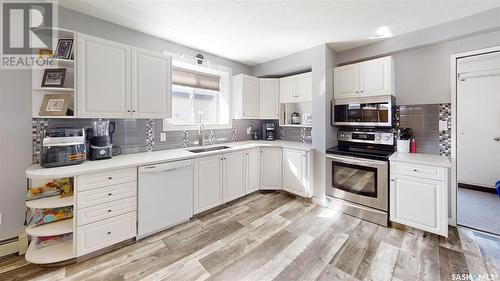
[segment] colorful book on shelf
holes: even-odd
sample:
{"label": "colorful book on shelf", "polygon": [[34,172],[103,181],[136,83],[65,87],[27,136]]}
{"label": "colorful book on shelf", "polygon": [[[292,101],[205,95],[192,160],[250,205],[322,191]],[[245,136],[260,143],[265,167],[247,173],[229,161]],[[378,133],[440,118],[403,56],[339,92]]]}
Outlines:
{"label": "colorful book on shelf", "polygon": [[28,188],[26,200],[31,200],[43,198],[52,196],[61,195],[61,197],[64,197],[73,195],[73,184],[72,179],[68,178],[61,178],[63,179],[58,179],[47,182],[40,186]]}
{"label": "colorful book on shelf", "polygon": [[57,235],[40,237],[36,237],[35,240],[35,247],[36,249],[40,249],[57,244],[72,239],[72,233],[68,233],[68,234]]}
{"label": "colorful book on shelf", "polygon": [[73,216],[73,209],[72,205],[67,207],[54,208],[38,209],[34,209],[31,214],[31,217],[27,226],[29,228],[35,227],[41,225],[58,221],[65,219],[72,218]]}

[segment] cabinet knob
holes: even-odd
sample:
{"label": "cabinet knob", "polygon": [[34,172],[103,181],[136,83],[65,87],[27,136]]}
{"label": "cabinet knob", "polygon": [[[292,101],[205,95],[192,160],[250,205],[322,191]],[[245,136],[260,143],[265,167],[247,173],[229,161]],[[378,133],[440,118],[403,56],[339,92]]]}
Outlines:
{"label": "cabinet knob", "polygon": [[417,169],[413,169],[414,172],[418,172],[418,170]]}
{"label": "cabinet knob", "polygon": [[110,235],[111,234],[110,230],[108,233],[107,231],[107,235]]}
{"label": "cabinet knob", "polygon": [[111,180],[112,179],[111,175],[109,178],[108,176],[108,180]]}
{"label": "cabinet knob", "polygon": [[355,93],[359,93],[359,91],[355,91]]}
{"label": "cabinet knob", "polygon": [[108,212],[108,213],[113,211],[110,209],[106,211]]}
{"label": "cabinet knob", "polygon": [[111,196],[112,194],[113,193],[108,193],[108,196]]}
{"label": "cabinet knob", "polygon": [[130,113],[131,111],[132,110],[128,110],[126,111]]}
{"label": "cabinet knob", "polygon": [[137,111],[135,110],[131,111],[134,113]]}

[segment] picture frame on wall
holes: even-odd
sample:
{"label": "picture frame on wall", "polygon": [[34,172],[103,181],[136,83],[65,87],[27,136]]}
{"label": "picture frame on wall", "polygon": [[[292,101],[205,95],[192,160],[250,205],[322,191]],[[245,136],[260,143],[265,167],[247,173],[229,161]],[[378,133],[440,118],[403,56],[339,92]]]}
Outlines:
{"label": "picture frame on wall", "polygon": [[41,87],[64,87],[64,83],[66,74],[66,69],[64,68],[59,68],[55,69],[45,69],[42,81],[42,83]]}
{"label": "picture frame on wall", "polygon": [[72,50],[73,44],[73,39],[59,39],[58,42],[55,54],[55,58],[64,59],[71,59]]}
{"label": "picture frame on wall", "polygon": [[46,94],[41,105],[39,113],[40,116],[64,116],[68,115],[67,113],[72,111],[69,108],[71,96],[70,94]]}

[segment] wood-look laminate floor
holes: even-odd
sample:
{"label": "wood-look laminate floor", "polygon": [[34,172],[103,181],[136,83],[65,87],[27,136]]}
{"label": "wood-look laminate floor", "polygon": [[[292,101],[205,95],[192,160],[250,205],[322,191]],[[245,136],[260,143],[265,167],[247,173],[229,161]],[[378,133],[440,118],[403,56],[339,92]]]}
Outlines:
{"label": "wood-look laminate floor", "polygon": [[450,228],[450,237],[446,239],[415,229],[386,228],[318,206],[310,204],[281,193],[255,193],[224,208],[148,238],[100,256],[60,268],[44,268],[26,263],[22,257],[15,257],[0,261],[0,280],[231,280],[390,280],[452,280],[452,274],[496,274],[496,280],[500,280],[500,241],[498,237],[486,235],[466,229]]}

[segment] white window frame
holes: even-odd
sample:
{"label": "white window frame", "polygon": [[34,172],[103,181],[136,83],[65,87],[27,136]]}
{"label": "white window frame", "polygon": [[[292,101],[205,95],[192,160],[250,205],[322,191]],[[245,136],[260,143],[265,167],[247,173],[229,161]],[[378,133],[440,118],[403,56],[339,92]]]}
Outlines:
{"label": "white window frame", "polygon": [[[182,56],[169,54],[173,57],[172,66],[190,70],[220,76],[220,88],[218,100],[218,105],[219,123],[203,123],[206,129],[228,129],[232,128],[232,98],[230,89],[232,88],[232,69],[230,68],[217,65],[198,65],[193,62],[184,62]],[[173,123],[169,117],[168,119],[163,119],[163,131],[195,130],[199,130],[200,123]]]}

